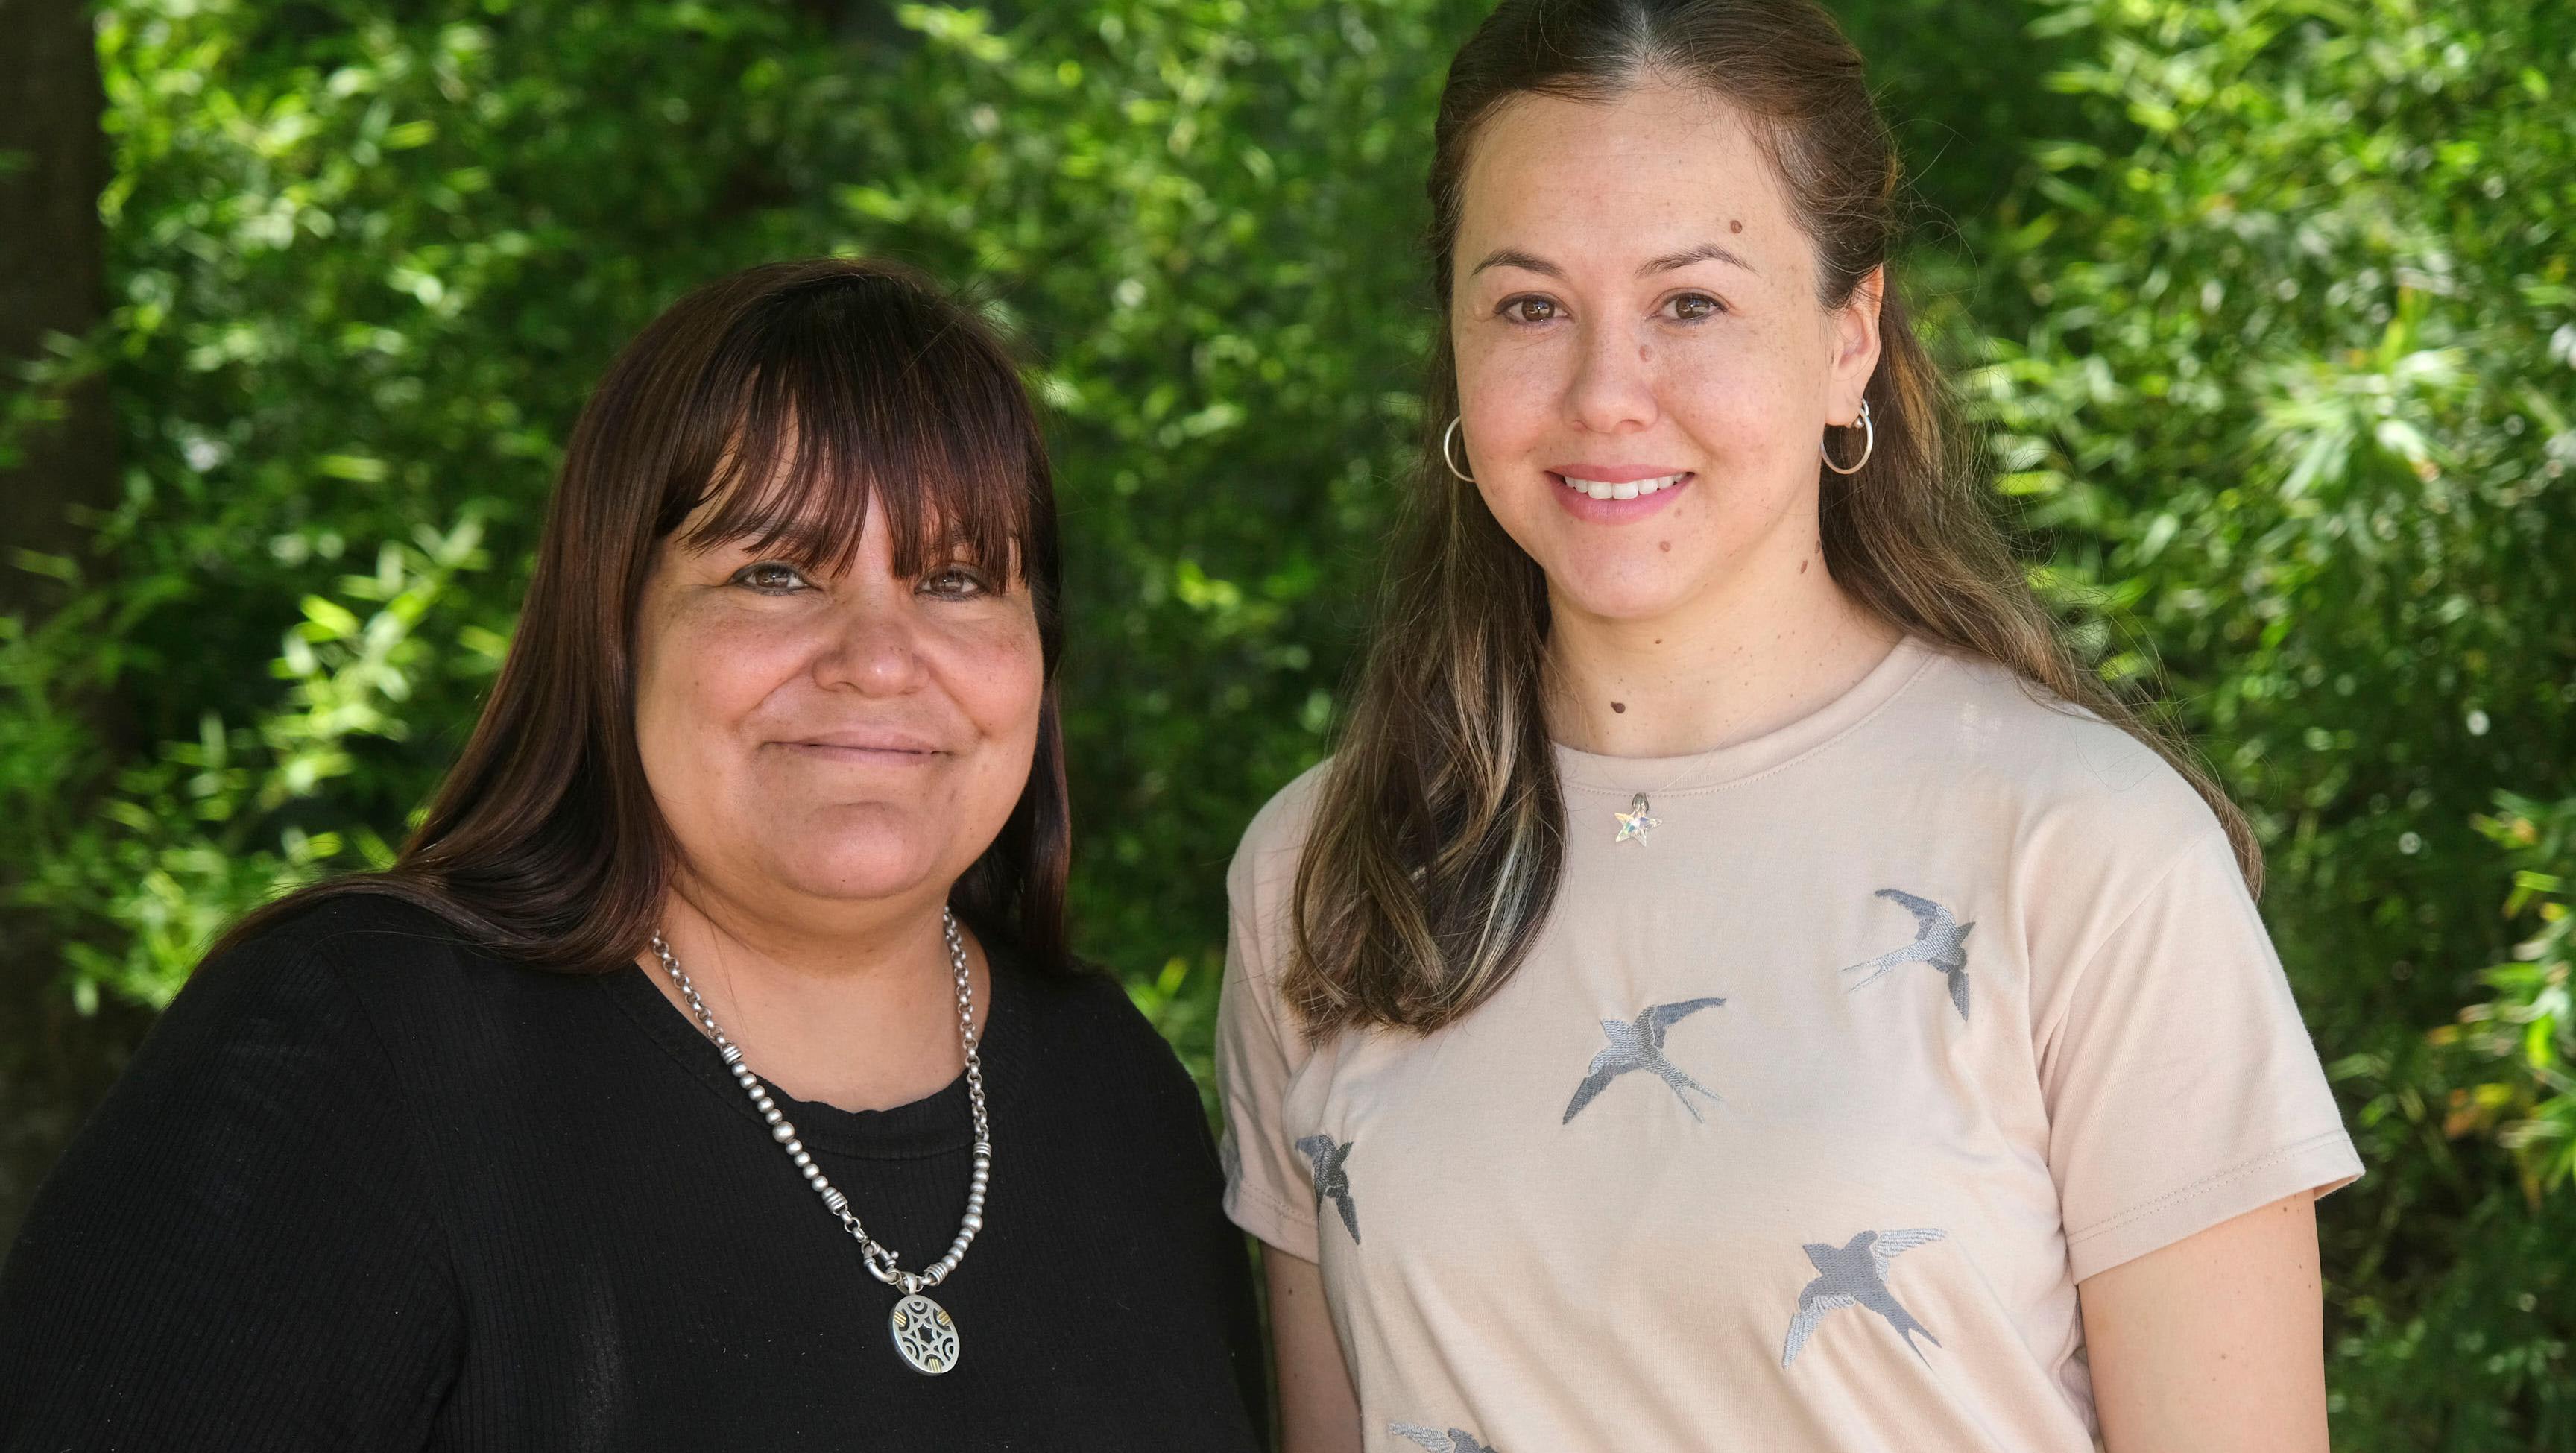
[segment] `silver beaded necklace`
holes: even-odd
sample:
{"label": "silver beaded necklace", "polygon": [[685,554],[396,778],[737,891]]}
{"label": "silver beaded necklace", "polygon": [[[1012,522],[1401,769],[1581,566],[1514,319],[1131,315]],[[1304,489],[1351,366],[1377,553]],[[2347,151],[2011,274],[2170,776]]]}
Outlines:
{"label": "silver beaded necklace", "polygon": [[960,1338],[950,1313],[922,1292],[939,1285],[956,1270],[981,1229],[991,1163],[991,1142],[977,1037],[973,1025],[973,996],[963,940],[955,915],[943,906],[942,929],[954,975],[964,1067],[974,1125],[973,1170],[967,1205],[956,1237],[944,1257],[919,1274],[899,1269],[897,1252],[870,1237],[843,1192],[829,1182],[758,1077],[745,1065],[741,1052],[721,1030],[658,929],[651,938],[651,948],[736,1079],[803,1177],[860,1247],[864,1266],[880,1281],[904,1293],[888,1317],[895,1349],[908,1365],[925,1374],[942,1374],[957,1365]]}

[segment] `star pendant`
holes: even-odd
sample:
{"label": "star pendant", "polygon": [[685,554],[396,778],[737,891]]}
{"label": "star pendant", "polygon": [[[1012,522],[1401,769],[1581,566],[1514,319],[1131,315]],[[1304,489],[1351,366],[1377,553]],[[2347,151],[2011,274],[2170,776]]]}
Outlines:
{"label": "star pendant", "polygon": [[1650,815],[1648,800],[1644,794],[1640,793],[1634,797],[1629,811],[1613,813],[1619,824],[1613,845],[1635,839],[1641,839],[1660,824],[1660,820]]}

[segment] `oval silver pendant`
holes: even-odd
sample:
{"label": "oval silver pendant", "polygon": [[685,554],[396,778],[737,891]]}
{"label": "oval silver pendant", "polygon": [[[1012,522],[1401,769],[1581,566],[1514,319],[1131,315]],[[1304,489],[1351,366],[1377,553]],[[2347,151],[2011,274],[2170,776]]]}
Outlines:
{"label": "oval silver pendant", "polygon": [[927,1297],[916,1293],[901,1298],[890,1315],[889,1324],[896,1350],[912,1368],[925,1374],[936,1375],[953,1369],[959,1357],[959,1340],[953,1320],[945,1309]]}

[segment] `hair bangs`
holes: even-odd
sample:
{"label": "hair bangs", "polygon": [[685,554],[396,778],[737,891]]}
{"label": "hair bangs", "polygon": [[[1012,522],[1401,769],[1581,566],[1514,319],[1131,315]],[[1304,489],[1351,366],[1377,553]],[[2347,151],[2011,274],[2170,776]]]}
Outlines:
{"label": "hair bangs", "polygon": [[920,577],[961,559],[1013,580],[1032,576],[1031,543],[1045,463],[1037,422],[1010,361],[989,344],[885,279],[839,278],[783,293],[744,318],[710,364],[718,385],[706,396],[734,401],[720,428],[704,429],[706,465],[675,480],[674,524],[704,510],[680,541],[695,550],[741,540],[813,570],[845,570],[856,558],[872,501],[885,511],[896,573]]}

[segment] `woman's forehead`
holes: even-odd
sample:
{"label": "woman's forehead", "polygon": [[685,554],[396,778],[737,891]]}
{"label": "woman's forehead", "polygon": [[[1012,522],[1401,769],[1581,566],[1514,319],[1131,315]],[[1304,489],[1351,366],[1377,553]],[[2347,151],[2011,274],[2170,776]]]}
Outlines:
{"label": "woman's forehead", "polygon": [[1454,261],[1462,284],[1477,275],[1497,252],[1567,270],[1633,272],[1649,264],[1695,254],[1722,253],[1756,275],[1794,265],[1805,244],[1769,151],[1744,113],[1707,90],[1650,78],[1598,101],[1531,93],[1509,100],[1480,126],[1467,156]]}
{"label": "woman's forehead", "polygon": [[[727,558],[774,557],[814,571],[835,574],[864,567],[873,557],[900,574],[920,574],[957,561],[981,561],[986,553],[977,548],[973,534],[945,516],[934,514],[920,521],[908,551],[902,530],[873,496],[866,503],[855,527],[838,519],[744,517],[727,520],[714,500],[702,506],[672,537],[673,544],[694,553]],[[1006,543],[1001,557],[1016,562],[1019,547],[1014,539]]]}
{"label": "woman's forehead", "polygon": [[872,531],[888,536],[895,569],[913,574],[958,557],[1010,560],[1018,555],[1029,524],[1028,481],[1001,477],[1000,463],[950,450],[895,450],[889,459],[836,431],[781,428],[764,437],[755,431],[730,441],[722,460],[673,536],[685,547],[697,550],[732,548],[776,554],[814,568],[849,569]]}

